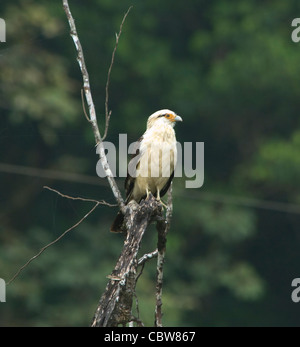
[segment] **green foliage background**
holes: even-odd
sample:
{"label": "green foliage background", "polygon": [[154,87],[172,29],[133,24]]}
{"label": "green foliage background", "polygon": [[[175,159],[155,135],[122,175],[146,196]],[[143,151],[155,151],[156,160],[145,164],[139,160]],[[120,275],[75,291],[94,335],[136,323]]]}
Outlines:
{"label": "green foliage background", "polygon": [[[118,49],[110,86],[110,107],[113,113],[107,140],[118,144],[118,133],[127,133],[129,142],[135,141],[144,131],[147,117],[159,108],[170,108],[182,116],[184,122],[175,129],[180,143],[188,141],[205,143],[205,184],[199,189],[186,189],[183,184],[186,178],[174,180],[174,213],[172,227],[168,237],[163,304],[165,326],[296,326],[300,324],[299,306],[291,301],[291,281],[300,275],[299,231],[300,223],[300,117],[300,46],[291,41],[291,21],[300,15],[300,1],[235,1],[205,0],[167,1],[145,0],[141,1],[69,0],[84,50],[100,127],[103,134],[105,88],[106,76],[117,31],[125,11],[133,4],[132,10],[125,24]],[[101,199],[114,203],[113,196],[104,179],[97,178],[95,169],[98,158],[95,152],[93,134],[83,114],[80,98],[81,78],[61,1],[1,0],[0,15],[7,23],[7,43],[0,43],[0,183],[0,277],[8,281],[20,266],[47,244],[83,217],[92,206],[88,203],[66,200],[42,188],[48,185],[70,195]],[[117,209],[103,206],[95,211],[87,220],[31,263],[7,289],[7,302],[0,304],[0,326],[86,326],[90,324],[96,306],[122,247],[122,236],[110,234],[108,230]],[[146,325],[153,326],[155,294],[155,260],[146,265],[137,287],[140,317]],[[149,228],[140,253],[152,251],[155,247],[156,233],[154,228]],[[66,174],[66,180],[42,177],[34,168],[52,170]],[[3,163],[22,166],[21,174],[3,168]],[[70,174],[90,176],[87,184],[82,177],[73,182]],[[271,208],[264,200],[284,203]]]}

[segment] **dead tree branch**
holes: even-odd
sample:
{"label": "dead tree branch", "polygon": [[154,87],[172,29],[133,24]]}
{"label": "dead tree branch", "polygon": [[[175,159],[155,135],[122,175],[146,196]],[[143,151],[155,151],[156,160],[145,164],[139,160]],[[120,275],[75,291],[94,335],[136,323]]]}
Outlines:
{"label": "dead tree branch", "polygon": [[68,233],[75,228],[85,220],[100,204],[100,202],[96,202],[96,203],[90,211],[89,209],[89,212],[85,214],[85,216],[81,218],[78,222],[71,227],[65,231],[57,238],[42,248],[41,249],[38,253],[31,258],[21,267],[19,269],[15,274],[7,283],[8,286],[12,281],[14,281],[16,277],[18,277],[22,270],[24,270],[31,262],[37,258],[48,248],[59,241],[61,239]]}
{"label": "dead tree branch", "polygon": [[[73,40],[77,53],[77,61],[79,65],[82,75],[83,79],[83,87],[86,100],[88,106],[89,118],[89,122],[91,123],[94,135],[96,146],[98,146],[98,150],[102,166],[108,180],[113,193],[118,204],[122,212],[125,214],[126,210],[125,204],[121,194],[116,183],[111,170],[108,163],[107,158],[105,154],[103,143],[98,126],[97,121],[96,113],[91,91],[89,76],[86,66],[82,47],[78,36],[77,31],[73,17],[69,7],[68,0],[63,0],[63,7],[67,17],[70,28],[70,34]],[[127,14],[124,16],[126,19]]]}
{"label": "dead tree branch", "polygon": [[54,192],[62,197],[73,200],[78,200],[88,202],[93,202],[104,205],[111,207],[118,206],[115,204],[111,204],[103,200],[100,201],[93,199],[79,197],[75,197],[63,194],[60,192],[54,189],[47,186],[44,186],[43,188]]}
{"label": "dead tree branch", "polygon": [[173,206],[172,201],[172,182],[168,191],[168,206],[166,215],[166,219],[162,221],[157,221],[158,240],[157,245],[157,264],[156,287],[156,297],[155,320],[155,327],[162,327],[162,298],[163,276],[163,267],[165,259],[166,245],[167,239],[166,237],[169,230],[172,217]]}
{"label": "dead tree branch", "polygon": [[161,206],[159,202],[151,195],[148,200],[144,200],[138,205],[134,202],[131,207],[133,213],[125,215],[128,231],[122,252],[114,269],[111,275],[107,276],[110,280],[107,285],[104,293],[101,298],[92,322],[92,327],[111,327],[120,325],[124,325],[131,321],[135,321],[132,316],[132,303],[135,292],[136,280],[136,271],[138,263],[137,254],[145,231],[154,216],[162,214]]}
{"label": "dead tree branch", "polygon": [[157,258],[158,252],[158,250],[157,249],[152,252],[145,254],[138,260],[138,265],[141,266],[139,265],[144,265],[147,261],[153,258]]}

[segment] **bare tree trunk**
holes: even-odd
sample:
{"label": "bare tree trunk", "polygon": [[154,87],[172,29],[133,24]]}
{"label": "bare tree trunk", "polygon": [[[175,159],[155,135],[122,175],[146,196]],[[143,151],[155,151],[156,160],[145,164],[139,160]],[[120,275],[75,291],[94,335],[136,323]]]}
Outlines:
{"label": "bare tree trunk", "polygon": [[135,203],[131,205],[131,213],[126,213],[125,218],[125,222],[128,230],[126,239],[124,243],[123,250],[111,275],[109,276],[110,280],[107,285],[104,293],[101,298],[92,322],[92,327],[112,327],[120,325],[125,325],[131,321],[136,321],[141,324],[136,317],[132,316],[132,307],[133,297],[135,293],[137,268],[138,264],[137,256],[145,230],[152,220],[163,219],[162,214],[162,209],[160,203],[151,195],[149,199],[142,201],[139,206]]}

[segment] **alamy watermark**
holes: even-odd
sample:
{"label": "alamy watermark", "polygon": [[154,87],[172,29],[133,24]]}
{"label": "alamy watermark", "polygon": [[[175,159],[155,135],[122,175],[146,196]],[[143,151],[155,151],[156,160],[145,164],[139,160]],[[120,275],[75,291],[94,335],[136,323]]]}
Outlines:
{"label": "alamy watermark", "polygon": [[[128,172],[131,177],[171,177],[170,168],[174,159],[174,153],[170,151],[158,143],[151,144],[150,148],[139,148],[140,142],[131,143],[128,147],[126,134],[119,134],[119,140],[118,157],[119,166],[117,171],[117,149],[114,143],[104,141],[103,146],[105,150],[108,163],[114,177],[126,177]],[[204,182],[204,142],[197,142],[194,144],[191,142],[186,142],[182,145],[177,141],[177,164],[174,173],[174,177],[183,177],[190,178],[185,181],[185,188],[200,188]],[[96,171],[98,176],[104,178],[106,174],[102,167],[100,158],[96,166]],[[128,162],[127,158],[130,154],[135,156]],[[100,148],[98,145],[96,152],[100,155]],[[156,153],[148,159],[148,153]],[[139,170],[141,166],[144,170]]]}
{"label": "alamy watermark", "polygon": [[0,18],[0,42],[6,42],[6,23],[4,19]]}
{"label": "alamy watermark", "polygon": [[6,302],[6,285],[5,281],[1,278],[0,279],[0,302]]}
{"label": "alamy watermark", "polygon": [[294,278],[291,284],[292,287],[297,287],[292,291],[291,295],[291,298],[293,302],[298,303],[300,300],[300,278]]}
{"label": "alamy watermark", "polygon": [[291,37],[292,41],[296,43],[298,43],[300,40],[300,18],[294,18],[291,24],[292,27],[296,27],[292,32]]}

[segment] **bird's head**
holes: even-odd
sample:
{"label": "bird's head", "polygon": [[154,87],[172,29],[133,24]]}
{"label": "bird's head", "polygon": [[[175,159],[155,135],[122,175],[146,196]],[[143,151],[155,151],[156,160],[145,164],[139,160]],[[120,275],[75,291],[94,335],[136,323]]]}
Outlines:
{"label": "bird's head", "polygon": [[152,114],[148,119],[147,123],[147,127],[148,129],[154,125],[154,124],[159,125],[159,124],[163,125],[168,125],[174,127],[177,121],[182,121],[182,118],[179,116],[174,112],[168,109],[162,109]]}

